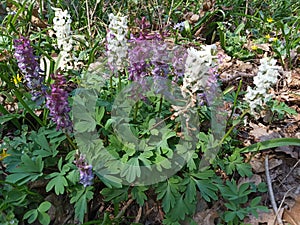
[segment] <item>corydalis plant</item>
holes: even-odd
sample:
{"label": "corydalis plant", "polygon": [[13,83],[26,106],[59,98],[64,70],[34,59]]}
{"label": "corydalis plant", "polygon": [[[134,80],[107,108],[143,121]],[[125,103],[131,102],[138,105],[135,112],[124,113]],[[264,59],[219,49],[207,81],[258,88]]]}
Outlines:
{"label": "corydalis plant", "polygon": [[45,98],[44,99],[45,93],[44,78],[41,73],[41,70],[35,56],[34,57],[33,49],[30,44],[30,40],[24,37],[20,37],[19,39],[14,40],[14,43],[15,51],[14,55],[17,60],[19,68],[24,75],[26,82],[27,87],[29,88],[32,95],[32,100],[36,102],[39,105],[43,102]]}
{"label": "corydalis plant", "polygon": [[255,86],[254,88],[248,87],[247,88],[247,92],[244,98],[245,101],[248,102],[250,109],[251,114],[257,116],[257,113],[261,108],[262,110],[261,106],[263,106],[272,98],[272,94],[269,93],[270,90],[272,86],[276,84],[279,74],[280,76],[279,71],[281,68],[280,66],[276,66],[276,61],[275,59],[267,58],[262,58],[260,61],[261,65],[259,66],[259,70],[257,74],[254,78],[253,82]]}
{"label": "corydalis plant", "polygon": [[66,79],[60,74],[54,74],[50,76],[54,81],[54,82],[51,86],[51,91],[48,95],[47,93],[47,98],[46,105],[50,112],[49,115],[52,119],[52,121],[56,123],[56,128],[57,130],[62,129],[66,131],[72,131],[72,123],[69,115],[70,109],[68,101],[68,92],[64,89],[66,85]]}
{"label": "corydalis plant", "polygon": [[208,79],[211,75],[211,69],[215,67],[216,66],[215,62],[217,57],[213,54],[214,49],[215,51],[215,46],[213,45],[202,46],[202,50],[196,50],[196,49],[192,47],[188,49],[187,50],[187,56],[185,64],[185,71],[183,81],[183,85],[182,87],[183,91],[191,91],[193,94],[200,90],[204,90],[207,84]]}
{"label": "corydalis plant", "polygon": [[[136,19],[136,23],[140,26],[140,31],[137,36],[131,35],[129,42],[131,43],[128,55],[129,61],[129,80],[138,81],[142,80],[146,76],[161,77],[165,77],[170,74],[170,64],[173,64],[173,72],[177,75],[182,76],[183,73],[182,68],[185,55],[181,48],[177,48],[175,52],[173,48],[163,41],[162,35],[156,32],[152,33],[149,32],[150,24],[147,22],[145,16],[140,20]],[[180,55],[182,57],[176,57]]]}
{"label": "corydalis plant", "polygon": [[52,10],[53,8],[55,12],[55,16],[53,19],[53,28],[55,32],[57,39],[57,47],[60,51],[60,53],[58,57],[59,62],[59,66],[56,68],[60,68],[64,70],[72,69],[78,67],[79,65],[77,58],[74,55],[72,51],[73,50],[73,46],[75,42],[72,37],[71,24],[72,21],[69,13],[67,10],[63,10],[59,8],[54,8],[53,6]]}
{"label": "corydalis plant", "polygon": [[86,159],[84,155],[80,154],[77,153],[75,156],[75,160],[74,162],[79,170],[80,174],[80,180],[79,182],[85,186],[83,187],[89,186],[93,184],[93,178],[94,176],[92,170],[92,166],[88,164],[87,165]]}
{"label": "corydalis plant", "polygon": [[113,72],[120,71],[124,68],[127,55],[128,46],[127,45],[127,40],[126,35],[128,31],[127,21],[127,17],[125,15],[124,17],[117,15],[116,16],[111,13],[109,16],[110,23],[108,29],[109,29],[107,35],[106,40],[107,38],[107,51],[108,63],[110,67]]}

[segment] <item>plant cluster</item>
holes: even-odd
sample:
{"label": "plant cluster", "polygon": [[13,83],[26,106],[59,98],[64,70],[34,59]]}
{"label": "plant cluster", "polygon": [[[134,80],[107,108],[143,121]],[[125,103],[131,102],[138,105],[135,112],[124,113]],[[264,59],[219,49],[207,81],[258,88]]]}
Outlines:
{"label": "plant cluster", "polygon": [[[260,203],[260,197],[255,197],[255,193],[266,191],[263,183],[257,185],[249,182],[237,185],[237,177],[252,177],[251,167],[243,158],[244,153],[287,144],[300,145],[295,139],[277,140],[243,148],[233,132],[248,114],[252,119],[263,110],[270,110],[282,118],[287,113],[296,113],[285,104],[273,101],[270,92],[279,75],[275,57],[280,57],[279,61],[284,68],[294,66],[290,51],[298,48],[299,15],[293,11],[287,26],[283,25],[277,41],[271,41],[276,54],[261,58],[258,74],[254,79],[254,88],[248,87],[246,94],[241,91],[242,82],[235,93],[222,89],[218,73],[223,56],[217,53],[216,45],[196,42],[192,39],[195,32],[205,23],[215,18],[219,21],[211,22],[210,31],[220,39],[223,49],[232,56],[244,59],[254,57],[258,52],[244,48],[247,30],[251,29],[251,20],[258,20],[265,25],[258,40],[265,40],[264,34],[271,29],[278,29],[287,19],[285,14],[274,17],[272,22],[267,20],[276,8],[270,7],[270,13],[264,16],[261,10],[247,15],[248,21],[234,30],[225,28],[231,23],[236,25],[240,23],[239,1],[216,2],[215,11],[207,11],[203,18],[193,25],[179,18],[179,14],[186,10],[198,11],[203,5],[181,1],[159,1],[159,5],[151,1],[74,1],[45,1],[7,1],[1,15],[0,60],[0,121],[1,125],[0,148],[0,224],[17,224],[24,220],[29,224],[38,223],[47,225],[51,223],[104,224],[142,224],[144,219],[127,217],[121,207],[130,202],[143,211],[147,202],[155,201],[163,213],[162,223],[173,225],[184,223],[196,224],[193,218],[201,199],[211,204],[220,199],[224,200],[220,207],[217,224],[240,224],[250,214],[257,215],[257,210],[267,210]],[[225,101],[231,101],[232,108],[229,114],[221,113]],[[235,10],[230,16],[223,9],[232,3]],[[244,98],[246,103],[240,105],[237,98]],[[61,212],[66,213],[64,222],[59,217]],[[72,210],[60,209],[61,203]],[[286,46],[279,50],[279,41]],[[220,176],[219,171],[226,174],[225,178]],[[99,204],[99,199],[104,199],[105,203]],[[141,7],[146,10],[132,10]],[[224,23],[226,17],[230,23]],[[232,118],[238,112],[238,118]]]}

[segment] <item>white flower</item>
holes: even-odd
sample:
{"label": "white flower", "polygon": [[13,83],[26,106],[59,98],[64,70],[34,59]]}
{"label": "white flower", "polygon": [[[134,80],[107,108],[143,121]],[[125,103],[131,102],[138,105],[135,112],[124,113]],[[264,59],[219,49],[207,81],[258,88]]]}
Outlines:
{"label": "white flower", "polygon": [[183,81],[183,87],[182,85],[183,90],[189,90],[193,93],[197,92],[198,90],[202,90],[206,87],[207,80],[210,74],[209,69],[215,66],[214,62],[216,58],[212,53],[215,48],[215,45],[208,45],[202,47],[202,50],[196,50],[195,48],[191,47],[187,50],[187,57],[185,65],[185,71]]}
{"label": "white flower", "polygon": [[269,91],[274,84],[276,84],[276,83],[278,79],[279,73],[278,71],[282,68],[278,66],[275,66],[277,60],[268,58],[264,58],[260,60],[261,65],[259,66],[259,70],[256,76],[254,77],[253,82],[255,86],[253,89],[250,87],[247,88],[247,93],[244,98],[245,101],[249,103],[250,111],[253,115],[257,115],[256,111],[257,111],[266,103],[273,97],[269,92]]}
{"label": "white flower", "polygon": [[116,15],[116,16],[111,13],[109,16],[110,23],[108,29],[109,27],[109,30],[107,34],[107,50],[108,62],[112,70],[122,70],[124,67],[126,57],[128,48],[126,35],[128,30],[127,22],[127,18],[125,15],[124,17]]}
{"label": "white flower", "polygon": [[55,12],[55,16],[53,19],[53,28],[55,32],[57,39],[57,47],[60,51],[59,56],[56,60],[58,65],[57,64],[57,68],[61,68],[63,70],[73,69],[78,67],[80,64],[72,51],[74,46],[75,42],[72,38],[71,24],[72,20],[70,15],[68,11],[57,8],[52,7]]}
{"label": "white flower", "polygon": [[70,42],[71,36],[71,26],[70,26],[72,21],[70,16],[67,10],[63,10],[59,8],[53,8],[55,11],[55,16],[53,20],[53,28],[56,33],[58,48],[61,49],[66,42]]}

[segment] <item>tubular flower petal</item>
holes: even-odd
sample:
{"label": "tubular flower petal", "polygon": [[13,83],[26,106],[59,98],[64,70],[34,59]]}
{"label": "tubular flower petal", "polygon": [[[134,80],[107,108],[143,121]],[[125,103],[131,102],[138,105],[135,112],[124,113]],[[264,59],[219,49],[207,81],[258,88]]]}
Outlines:
{"label": "tubular flower petal", "polygon": [[47,97],[46,105],[50,112],[49,115],[56,124],[57,126],[56,125],[57,130],[62,129],[68,131],[72,131],[72,123],[69,114],[70,110],[71,110],[68,103],[68,93],[64,88],[66,84],[66,79],[60,74],[56,74],[52,75],[52,77],[55,81],[51,86],[51,93],[48,94]]}
{"label": "tubular flower petal", "polygon": [[36,102],[39,106],[44,100],[45,92],[44,80],[44,78],[41,74],[41,70],[37,61],[36,62],[36,58],[33,53],[33,49],[30,44],[30,40],[24,37],[21,37],[21,38],[14,40],[14,43],[15,51],[14,55],[17,60],[19,68],[24,75],[27,87],[29,88],[32,95],[32,100]]}

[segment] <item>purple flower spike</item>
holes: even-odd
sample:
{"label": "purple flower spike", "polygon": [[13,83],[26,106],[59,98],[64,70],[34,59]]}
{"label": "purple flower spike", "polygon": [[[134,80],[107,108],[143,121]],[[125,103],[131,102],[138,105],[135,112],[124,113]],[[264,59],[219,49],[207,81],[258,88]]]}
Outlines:
{"label": "purple flower spike", "polygon": [[218,84],[218,77],[220,75],[216,72],[218,72],[216,67],[212,67],[211,69],[210,67],[208,71],[209,75],[209,76],[207,80],[206,93],[207,91],[206,97],[208,104],[212,104],[215,97],[215,93],[217,92]]}
{"label": "purple flower spike", "polygon": [[41,70],[37,61],[36,62],[36,58],[33,53],[33,49],[30,45],[30,40],[24,37],[20,37],[20,39],[18,39],[14,40],[14,43],[15,51],[14,55],[17,60],[19,68],[24,75],[26,82],[27,87],[29,88],[32,95],[32,100],[36,102],[39,105],[44,101],[45,97],[46,89],[44,85],[43,86],[44,81],[44,77],[41,74]]}
{"label": "purple flower spike", "polygon": [[85,186],[83,187],[90,186],[93,184],[93,179],[94,177],[92,169],[92,166],[87,164],[86,161],[85,156],[81,154],[76,154],[75,157],[76,160],[74,162],[78,168],[80,173],[80,180],[79,182]]}
{"label": "purple flower spike", "polygon": [[71,110],[68,103],[68,93],[64,88],[64,87],[66,83],[66,79],[60,74],[56,74],[51,76],[55,81],[51,86],[51,93],[47,95],[47,99],[46,104],[47,107],[50,111],[49,115],[56,124],[57,125],[56,129],[58,130],[61,129],[72,132],[72,123],[69,114],[70,110]]}

